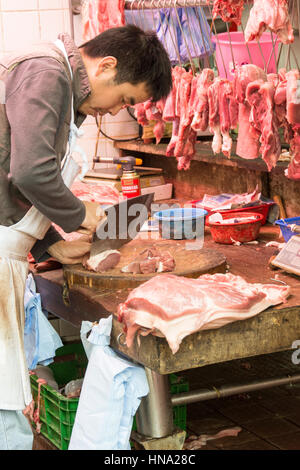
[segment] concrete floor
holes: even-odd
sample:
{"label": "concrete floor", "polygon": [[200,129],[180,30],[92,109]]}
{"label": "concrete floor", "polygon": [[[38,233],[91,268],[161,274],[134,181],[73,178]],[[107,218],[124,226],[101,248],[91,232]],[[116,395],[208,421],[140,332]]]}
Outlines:
{"label": "concrete floor", "polygon": [[[222,430],[240,426],[241,430],[236,437],[227,437],[207,441],[206,445],[202,446],[200,450],[300,450],[300,383],[293,385],[288,385],[222,398],[187,405],[187,435],[215,434]],[[229,362],[200,369],[186,371],[181,374],[189,381],[190,389],[210,388],[225,385],[251,382],[264,378],[281,377],[299,373],[300,365],[294,365],[291,360],[292,351],[265,356]]]}

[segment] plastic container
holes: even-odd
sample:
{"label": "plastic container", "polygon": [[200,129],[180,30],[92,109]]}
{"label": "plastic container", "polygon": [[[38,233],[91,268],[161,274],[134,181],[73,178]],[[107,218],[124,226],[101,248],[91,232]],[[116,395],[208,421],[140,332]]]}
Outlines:
{"label": "plastic container", "polygon": [[191,200],[192,207],[201,208],[207,211],[208,213],[206,217],[206,224],[208,224],[208,219],[210,215],[216,212],[218,212],[222,214],[230,214],[235,215],[236,213],[245,212],[254,212],[263,215],[262,224],[263,225],[266,223],[270,207],[270,206],[274,204],[275,203],[263,203],[256,206],[252,206],[243,208],[232,209],[213,211],[206,207],[201,205],[201,200],[198,201],[196,200],[192,201]]}
{"label": "plastic container", "polygon": [[258,43],[256,40],[248,42],[249,53],[245,41],[243,32],[230,32],[230,36],[227,31],[214,36],[212,39],[216,46],[216,51],[215,55],[220,77],[225,78],[232,79],[234,73],[233,58],[236,66],[252,63],[263,69],[265,66],[264,61],[268,66],[267,73],[276,73],[276,61],[278,50],[278,41],[276,41],[276,35],[273,35],[273,40],[275,47],[276,58],[274,57],[272,39],[271,34],[268,32],[263,33]]}
{"label": "plastic container", "polygon": [[[40,411],[41,433],[59,449],[64,450],[68,449],[72,431],[78,406],[79,398],[68,398],[63,395],[48,385],[41,385]],[[72,380],[78,379],[83,377],[88,362],[83,347],[81,343],[74,343],[63,346],[56,351],[56,355],[55,362],[49,365],[60,388]],[[174,374],[169,375],[171,395],[189,390],[188,382]],[[180,405],[173,408],[173,413],[174,425],[184,430],[186,429],[186,405]],[[37,404],[38,388],[37,375],[30,375],[32,395]],[[133,424],[133,430],[136,430],[135,418]]]}
{"label": "plastic container", "polygon": [[293,236],[298,235],[299,237],[299,233],[293,232],[291,230],[288,226],[289,224],[293,224],[300,225],[300,217],[295,217],[293,218],[280,219],[276,221],[275,220],[275,224],[279,225],[283,237],[285,242],[289,242],[287,241]]}
{"label": "plastic container", "polygon": [[207,214],[207,211],[202,209],[194,208],[188,207],[190,208],[179,208],[169,209],[157,212],[153,216],[155,220],[158,220],[159,224],[159,231],[162,238],[167,239],[188,239],[199,238],[204,235],[204,230],[205,218]]}
{"label": "plastic container", "polygon": [[[259,233],[263,216],[260,214],[252,212],[249,212],[246,214],[242,212],[239,212],[234,214],[234,217],[245,218],[245,219],[251,216],[255,216],[255,220],[246,222],[241,222],[229,224],[215,223],[210,223],[208,218],[208,224],[213,240],[218,243],[227,244],[232,244],[235,242],[240,242],[242,243],[252,241],[256,239]],[[233,216],[232,214],[222,214],[223,219],[231,219]]]}
{"label": "plastic container", "polygon": [[[79,398],[67,398],[49,385],[41,385],[40,411],[41,433],[43,435],[59,449],[64,450],[68,449],[70,439],[79,401]],[[60,388],[72,380],[78,379],[83,377],[87,364],[87,359],[83,347],[81,343],[74,343],[63,346],[56,351],[56,355],[55,362],[49,365]],[[32,395],[37,404],[38,387],[36,375],[30,375]]]}

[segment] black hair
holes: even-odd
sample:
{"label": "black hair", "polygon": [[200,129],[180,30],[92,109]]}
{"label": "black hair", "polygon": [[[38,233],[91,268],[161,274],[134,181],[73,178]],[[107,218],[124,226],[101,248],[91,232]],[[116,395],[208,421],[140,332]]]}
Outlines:
{"label": "black hair", "polygon": [[80,46],[88,57],[95,58],[99,57],[114,56],[117,60],[117,74],[114,81],[118,84],[128,82],[135,85],[144,81],[153,101],[157,101],[168,95],[172,87],[172,83],[171,64],[167,52],[158,38],[155,32],[149,31],[144,31],[134,25],[125,25],[127,26],[112,28],[108,29],[89,41]]}

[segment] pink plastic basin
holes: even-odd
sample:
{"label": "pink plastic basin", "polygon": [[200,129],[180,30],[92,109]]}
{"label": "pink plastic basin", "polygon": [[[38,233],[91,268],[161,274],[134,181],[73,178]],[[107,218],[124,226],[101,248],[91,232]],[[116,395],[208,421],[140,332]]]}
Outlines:
{"label": "pink plastic basin", "polygon": [[230,32],[230,36],[227,31],[214,36],[212,39],[216,46],[216,61],[218,68],[220,77],[225,78],[232,79],[234,71],[233,62],[234,57],[235,66],[252,63],[264,69],[265,65],[269,63],[267,70],[267,73],[276,73],[276,61],[278,50],[278,42],[276,42],[276,35],[273,34],[273,40],[275,47],[275,58],[274,55],[271,33],[266,32],[262,34],[258,44],[256,40],[248,42],[249,53],[244,38],[243,32]]}

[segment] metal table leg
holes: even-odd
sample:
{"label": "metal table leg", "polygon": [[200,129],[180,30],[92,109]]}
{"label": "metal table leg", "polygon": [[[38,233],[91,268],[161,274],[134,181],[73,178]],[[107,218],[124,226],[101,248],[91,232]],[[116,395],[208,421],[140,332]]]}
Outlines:
{"label": "metal table leg", "polygon": [[173,420],[173,415],[170,390],[168,376],[157,373],[146,367],[145,370],[149,386],[149,394],[142,399],[140,406],[136,415],[137,433],[133,433],[133,437],[136,442],[146,450],[181,450],[185,440],[186,432],[180,429],[174,429]]}
{"label": "metal table leg", "polygon": [[154,438],[160,438],[169,435],[173,432],[173,419],[171,397],[169,387],[168,375],[161,375],[146,367],[145,370],[149,386],[149,394],[142,399],[140,406],[136,415],[137,430],[140,434]]}

